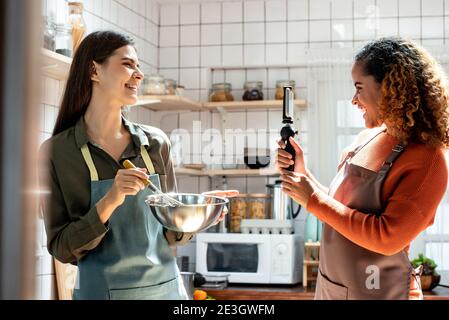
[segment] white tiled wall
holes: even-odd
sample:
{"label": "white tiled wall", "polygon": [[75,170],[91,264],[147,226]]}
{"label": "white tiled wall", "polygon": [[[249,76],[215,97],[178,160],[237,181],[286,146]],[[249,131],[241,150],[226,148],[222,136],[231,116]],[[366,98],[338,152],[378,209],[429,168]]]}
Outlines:
{"label": "white tiled wall", "polygon": [[[158,72],[186,86],[186,96],[195,100],[207,101],[210,82],[232,82],[234,95],[237,100],[241,99],[244,80],[263,80],[264,92],[266,98],[273,98],[276,79],[296,79],[298,96],[307,100],[307,87],[305,69],[301,66],[306,48],[324,48],[358,47],[368,40],[377,36],[397,35],[410,37],[426,46],[447,44],[449,40],[449,0],[290,0],[202,1],[124,0],[84,0],[86,11],[85,17],[89,32],[99,28],[117,30],[131,35],[136,39],[139,56],[145,73]],[[133,120],[158,126],[170,135],[174,129],[183,128],[192,133],[195,127],[193,121],[200,121],[201,131],[211,128],[227,128],[240,129],[244,132],[249,129],[266,128],[273,130],[273,136],[266,143],[274,149],[273,142],[281,123],[281,115],[276,111],[229,112],[224,119],[219,113],[201,112],[151,112],[141,108],[132,109],[129,116]],[[45,78],[43,82],[43,98],[41,108],[41,141],[48,137],[51,133],[64,83]],[[45,232],[38,233],[40,246],[38,252],[38,297],[45,299],[55,297],[52,280],[54,272],[45,245]],[[264,192],[264,185],[271,180],[263,177],[244,178],[240,177],[226,179],[227,188],[235,188],[245,192]],[[199,192],[221,186],[221,181],[211,181],[205,177],[177,177],[180,191]],[[43,13],[48,14],[53,10],[59,21],[65,21],[67,14],[65,0],[44,0]],[[202,150],[194,143],[196,147],[183,156],[184,162],[198,162]],[[303,140],[307,140],[307,112],[298,115],[302,121],[298,124]],[[241,146],[226,155],[241,162]],[[194,242],[178,251],[179,255],[194,253]],[[233,70],[222,68],[229,66],[242,66]],[[247,68],[254,65],[267,67],[257,69]],[[209,69],[215,67],[213,74]]]}
{"label": "white tiled wall", "polygon": [[[158,65],[159,5],[156,1],[150,0],[84,0],[85,11],[84,15],[88,33],[100,29],[110,29],[129,34],[135,39],[141,65],[144,73],[151,73],[156,71]],[[36,256],[37,268],[36,273],[37,286],[36,299],[53,299],[57,296],[54,278],[55,274],[52,258],[49,254],[46,246],[47,242],[42,218],[38,220],[37,244],[38,243]],[[60,100],[64,90],[65,82],[42,76],[42,99],[40,107],[40,143],[50,137],[58,113]],[[43,15],[55,14],[57,22],[65,22],[67,18],[67,5],[65,0],[43,0]],[[132,120],[147,124],[151,124],[154,117],[151,111],[143,108],[130,109],[128,117]]]}

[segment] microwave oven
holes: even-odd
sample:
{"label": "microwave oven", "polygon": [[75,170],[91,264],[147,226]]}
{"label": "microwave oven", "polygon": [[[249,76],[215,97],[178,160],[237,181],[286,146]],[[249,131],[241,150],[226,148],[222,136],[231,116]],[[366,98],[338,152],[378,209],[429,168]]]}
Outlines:
{"label": "microwave oven", "polygon": [[228,233],[198,233],[196,240],[196,271],[205,275],[211,275],[229,274],[229,283],[288,284],[295,284],[302,281],[303,259],[303,240],[301,235],[297,234],[250,234]]}

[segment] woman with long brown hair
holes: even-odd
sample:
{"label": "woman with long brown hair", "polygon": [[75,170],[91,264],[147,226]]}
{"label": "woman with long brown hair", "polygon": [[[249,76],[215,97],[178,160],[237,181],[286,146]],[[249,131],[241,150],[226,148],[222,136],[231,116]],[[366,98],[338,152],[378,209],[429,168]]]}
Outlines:
{"label": "woman with long brown hair", "polygon": [[[324,223],[320,252],[319,272],[315,299],[422,299],[422,293],[419,286],[419,273],[412,268],[407,254],[412,240],[433,223],[437,208],[446,191],[448,180],[448,165],[445,154],[449,144],[449,90],[446,75],[432,56],[414,42],[399,38],[382,38],[366,44],[356,56],[352,69],[352,76],[356,90],[352,102],[362,111],[367,129],[359,134],[354,144],[346,149],[342,155],[337,174],[329,188],[322,186],[306,167],[301,147],[291,138],[296,154],[295,160],[283,149],[285,144],[279,141],[277,162],[282,174],[283,188],[291,197]],[[284,169],[295,163],[294,173]]]}
{"label": "woman with long brown hair", "polygon": [[[187,297],[170,245],[186,243],[192,235],[165,230],[148,211],[144,200],[151,192],[141,181],[149,179],[164,192],[176,191],[176,182],[170,152],[170,142],[167,136],[159,129],[130,122],[122,116],[122,106],[136,104],[138,88],[143,78],[136,51],[131,38],[112,31],[99,31],[90,34],[82,41],[74,56],[53,135],[41,148],[40,175],[44,180],[48,193],[43,199],[43,210],[49,252],[60,262],[78,264],[78,276],[73,299],[186,299]],[[139,168],[133,169],[123,169],[123,160],[129,160]]]}

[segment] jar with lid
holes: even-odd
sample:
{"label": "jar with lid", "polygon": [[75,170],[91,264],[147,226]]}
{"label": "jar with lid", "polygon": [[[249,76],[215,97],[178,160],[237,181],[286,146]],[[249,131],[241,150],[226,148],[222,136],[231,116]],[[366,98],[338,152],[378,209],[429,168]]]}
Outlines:
{"label": "jar with lid", "polygon": [[216,83],[212,85],[212,91],[210,95],[210,101],[213,102],[217,102],[234,101],[234,98],[232,94],[231,95],[232,85],[229,83]]}
{"label": "jar with lid", "polygon": [[284,95],[284,88],[285,86],[289,86],[292,87],[293,94],[294,98],[296,98],[295,85],[295,81],[293,80],[280,80],[276,82],[275,100],[282,100]]}
{"label": "jar with lid", "polygon": [[55,44],[56,26],[54,22],[54,18],[51,16],[44,16],[43,19],[43,47],[48,50],[55,51]]}
{"label": "jar with lid", "polygon": [[247,194],[247,219],[271,219],[270,207],[271,209],[271,196],[266,194]]}
{"label": "jar with lid", "polygon": [[83,17],[83,13],[84,7],[82,2],[74,1],[72,2],[68,2],[69,12],[69,16],[68,21],[70,26],[72,30],[72,48],[73,52],[75,52],[83,38],[86,31],[86,25]]}
{"label": "jar with lid", "polygon": [[158,74],[153,74],[144,79],[144,94],[149,95],[164,95],[166,94],[166,90],[165,81],[163,76]]}
{"label": "jar with lid", "polygon": [[174,95],[176,94],[177,82],[175,80],[171,79],[165,79],[165,83],[166,93],[168,95]]}
{"label": "jar with lid", "polygon": [[71,27],[63,23],[58,23],[60,24],[56,24],[55,46],[55,51],[60,54],[70,57],[72,56],[72,40]]}
{"label": "jar with lid", "polygon": [[246,81],[244,84],[244,93],[242,99],[242,100],[246,101],[259,100],[263,100],[263,85],[262,81]]}
{"label": "jar with lid", "polygon": [[231,198],[230,199],[230,209],[229,211],[230,219],[228,220],[230,224],[229,229],[232,232],[240,232],[240,228],[241,222],[242,219],[246,219],[247,211],[247,201],[246,203],[247,195],[245,194],[240,194],[235,197]]}

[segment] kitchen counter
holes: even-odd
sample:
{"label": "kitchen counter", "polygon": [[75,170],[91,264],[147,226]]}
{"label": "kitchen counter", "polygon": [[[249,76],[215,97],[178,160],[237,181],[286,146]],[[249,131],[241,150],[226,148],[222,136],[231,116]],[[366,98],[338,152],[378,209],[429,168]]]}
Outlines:
{"label": "kitchen counter", "polygon": [[[242,285],[244,284],[235,285],[231,284],[226,288],[222,289],[200,288],[201,290],[205,290],[208,294],[218,300],[313,300],[315,288],[311,287],[304,288],[301,284],[290,286],[292,285]],[[441,287],[437,287],[432,291],[424,291],[424,300],[449,300],[449,288]]]}

